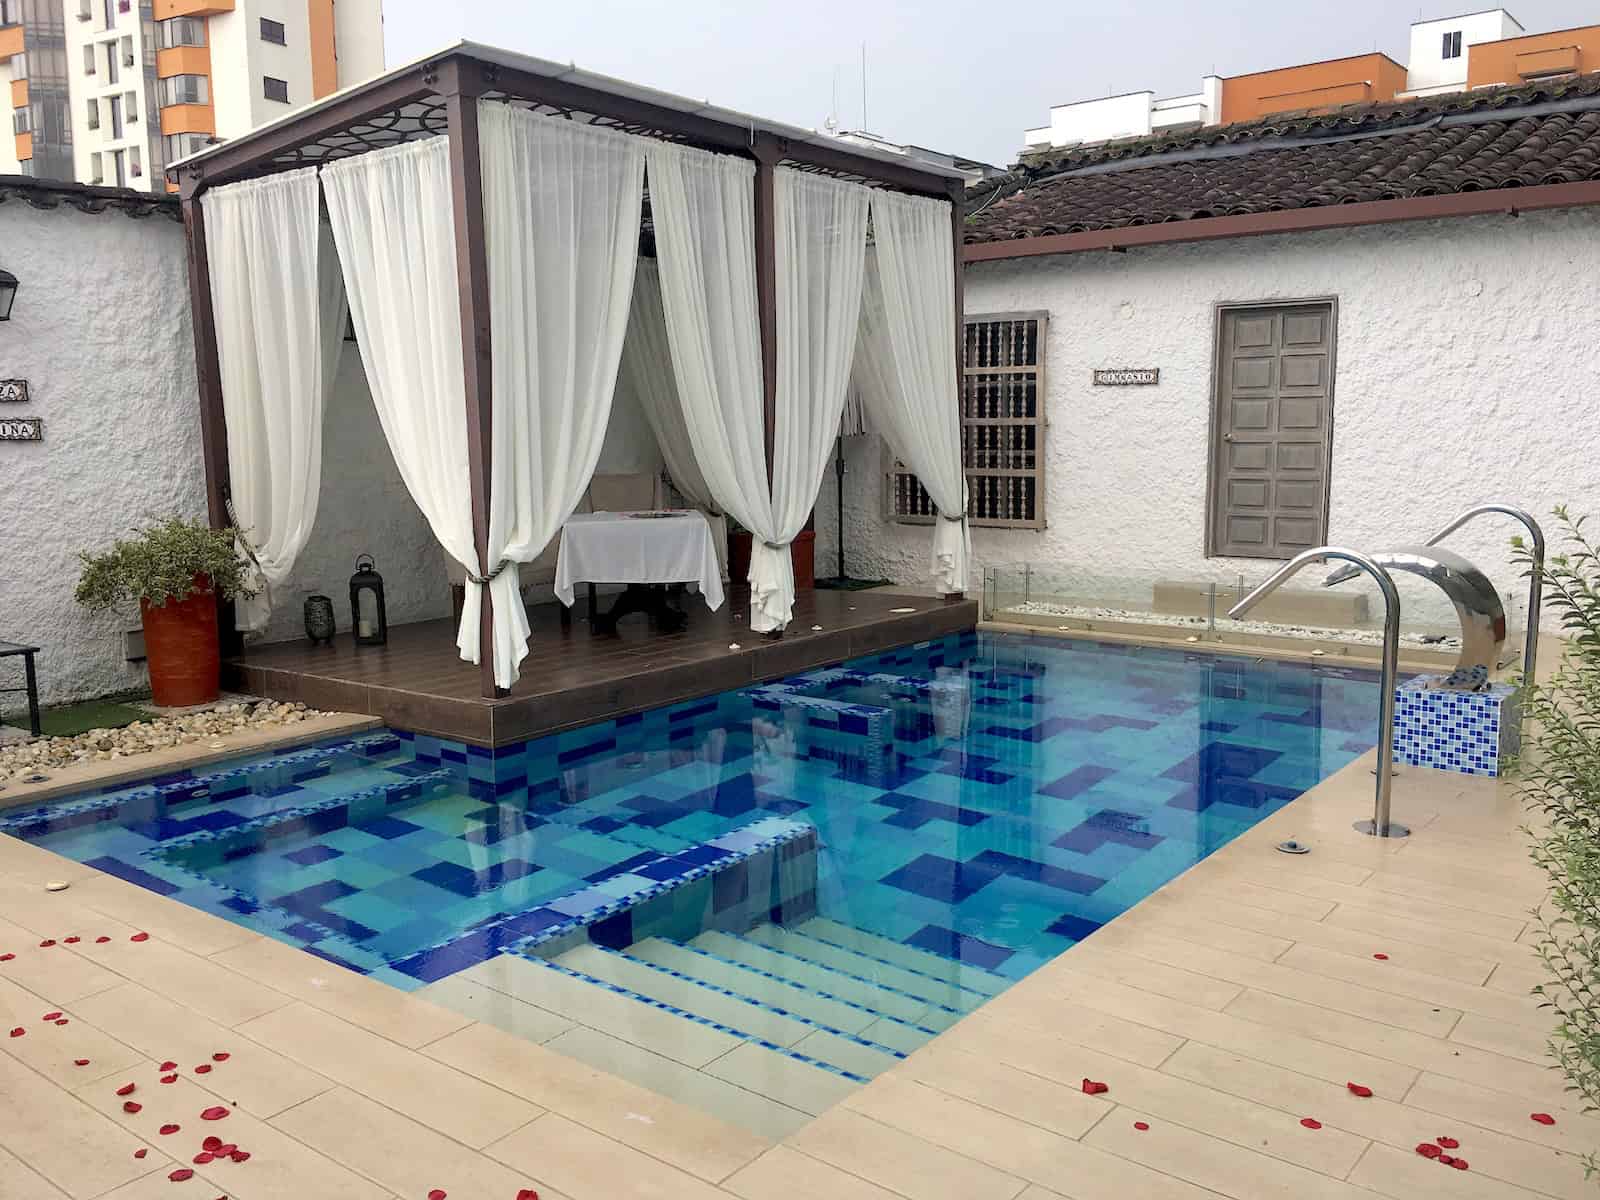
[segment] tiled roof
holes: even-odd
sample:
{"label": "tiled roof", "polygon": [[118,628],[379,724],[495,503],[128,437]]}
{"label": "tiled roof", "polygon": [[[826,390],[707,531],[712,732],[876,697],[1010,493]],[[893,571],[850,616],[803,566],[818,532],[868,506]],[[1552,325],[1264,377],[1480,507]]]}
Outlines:
{"label": "tiled roof", "polygon": [[988,242],[1231,215],[1535,185],[1600,180],[1600,73],[1560,80],[1343,108],[1318,114],[1281,114],[1253,121],[1079,147],[1029,151],[996,190],[991,182],[969,193],[967,242]]}
{"label": "tiled roof", "polygon": [[138,218],[158,214],[176,221],[182,220],[178,196],[163,192],[147,193],[125,188],[96,186],[69,181],[46,179],[17,175],[0,175],[0,205],[15,198],[41,210],[55,208],[65,204],[87,214],[113,210]]}

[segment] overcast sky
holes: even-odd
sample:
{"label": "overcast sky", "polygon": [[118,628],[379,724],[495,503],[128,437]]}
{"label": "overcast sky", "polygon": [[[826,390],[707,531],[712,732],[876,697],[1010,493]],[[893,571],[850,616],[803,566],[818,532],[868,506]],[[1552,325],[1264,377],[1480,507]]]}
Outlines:
{"label": "overcast sky", "polygon": [[[576,0],[384,0],[388,63],[395,66],[462,37],[582,67],[797,125],[819,128],[834,108],[843,128],[862,127],[861,45],[867,45],[866,128],[889,138],[1009,164],[1021,145],[1023,128],[1047,123],[1047,108],[1055,103],[1147,88],[1166,95],[1196,91],[1202,73],[1232,74],[1380,50],[1405,63],[1409,22],[1472,10],[1471,0],[1441,0],[1429,7],[1375,0],[1290,5],[1278,0],[1109,0],[1103,3],[953,0],[901,4],[872,0],[803,0],[779,5],[763,0]],[[1600,20],[1594,0],[1518,0],[1510,10],[1531,34]]]}

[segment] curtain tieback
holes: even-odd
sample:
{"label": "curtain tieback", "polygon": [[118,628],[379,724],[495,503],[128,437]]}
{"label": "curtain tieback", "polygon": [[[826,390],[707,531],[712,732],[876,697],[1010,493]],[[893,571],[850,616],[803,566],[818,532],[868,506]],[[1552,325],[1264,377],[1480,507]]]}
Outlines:
{"label": "curtain tieback", "polygon": [[502,558],[488,575],[484,576],[478,575],[469,569],[466,574],[469,581],[479,585],[487,585],[500,575],[506,567],[510,565],[511,560]]}
{"label": "curtain tieback", "polygon": [[768,549],[776,551],[782,550],[788,547],[792,543],[786,542],[776,542],[763,540],[762,544]]}
{"label": "curtain tieback", "polygon": [[263,570],[256,550],[244,532],[235,510],[232,497],[228,496],[224,498],[225,508],[237,540],[251,563],[259,570]]}
{"label": "curtain tieback", "polygon": [[955,515],[949,515],[942,512],[939,514],[942,519],[953,522],[964,522],[967,518],[967,513],[964,511]]}

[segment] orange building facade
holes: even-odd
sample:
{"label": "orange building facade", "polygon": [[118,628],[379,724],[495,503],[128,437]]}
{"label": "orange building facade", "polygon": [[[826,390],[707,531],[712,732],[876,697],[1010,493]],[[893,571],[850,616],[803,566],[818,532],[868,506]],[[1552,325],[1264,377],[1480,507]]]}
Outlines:
{"label": "orange building facade", "polygon": [[1600,70],[1600,24],[1482,43],[1470,47],[1467,86],[1471,88],[1517,83],[1536,78],[1567,73],[1585,73]]}
{"label": "orange building facade", "polygon": [[1386,55],[1373,53],[1224,78],[1222,85],[1221,124],[1248,121],[1276,113],[1322,109],[1351,104],[1392,99],[1406,87],[1406,68]]}

